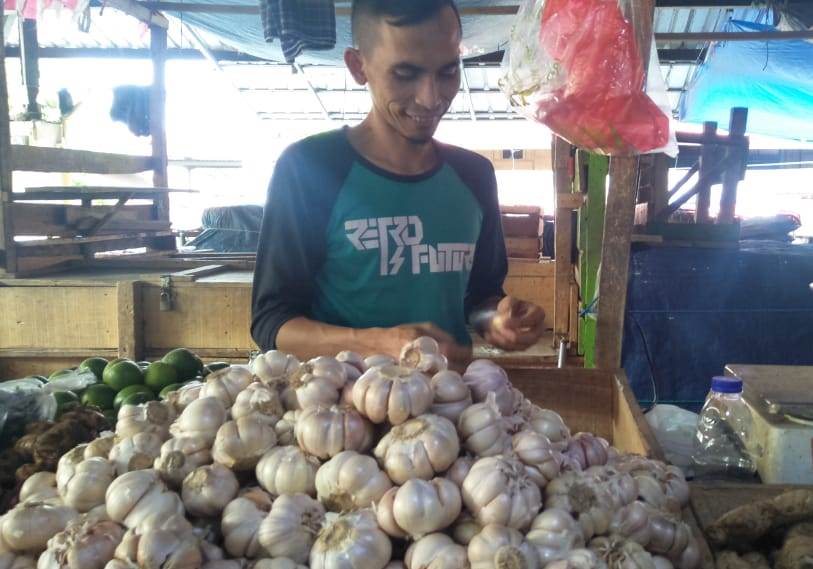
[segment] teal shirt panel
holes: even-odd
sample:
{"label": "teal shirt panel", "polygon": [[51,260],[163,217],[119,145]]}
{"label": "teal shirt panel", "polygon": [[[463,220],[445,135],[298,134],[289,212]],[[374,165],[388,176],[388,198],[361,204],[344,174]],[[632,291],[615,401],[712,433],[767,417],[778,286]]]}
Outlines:
{"label": "teal shirt panel", "polygon": [[318,274],[312,312],[315,319],[335,325],[358,327],[394,326],[406,323],[431,322],[452,334],[458,343],[469,345],[471,341],[466,325],[464,303],[476,246],[483,222],[483,212],[479,202],[453,168],[445,163],[432,175],[416,181],[399,179],[371,169],[357,160],[352,167],[341,188],[326,228],[313,228],[325,232],[327,246],[325,262]]}

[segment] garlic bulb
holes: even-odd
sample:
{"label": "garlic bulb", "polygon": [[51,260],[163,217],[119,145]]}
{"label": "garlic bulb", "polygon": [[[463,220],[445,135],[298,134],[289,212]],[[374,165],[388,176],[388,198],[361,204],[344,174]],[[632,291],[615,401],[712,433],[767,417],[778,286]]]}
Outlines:
{"label": "garlic bulb", "polygon": [[207,440],[200,436],[182,436],[167,440],[161,447],[159,456],[154,460],[153,467],[160,475],[163,480],[172,488],[180,488],[185,477],[197,467],[211,464],[212,457]]}
{"label": "garlic bulb", "polygon": [[231,418],[236,420],[249,415],[255,415],[268,425],[273,427],[285,413],[278,393],[275,389],[263,383],[254,382],[236,396],[235,402],[231,409]]}
{"label": "garlic bulb", "polygon": [[364,359],[357,353],[350,351],[341,351],[336,356],[336,360],[342,363],[353,367],[361,373],[367,370],[364,363]]}
{"label": "garlic bulb", "polygon": [[664,557],[655,555],[653,558],[653,562],[655,566],[655,569],[674,569],[673,563],[668,559]]}
{"label": "garlic bulb", "polygon": [[595,535],[600,535],[608,532],[612,510],[625,504],[615,503],[608,486],[600,478],[583,473],[566,472],[550,482],[545,489],[546,495],[545,505],[546,509],[557,508],[565,510],[572,514],[581,525],[585,540],[589,540]]}
{"label": "garlic bulb", "polygon": [[255,470],[257,480],[264,489],[274,496],[289,494],[305,493],[312,497],[316,496],[315,478],[320,465],[319,461],[315,458],[307,455],[297,446],[284,446],[273,448],[260,459]]}
{"label": "garlic bulb", "polygon": [[689,487],[681,470],[677,467],[636,455],[625,455],[612,458],[611,465],[621,471],[631,474],[639,484],[639,498],[648,504],[658,509],[679,513],[688,502],[689,496]]}
{"label": "garlic bulb", "polygon": [[445,370],[437,373],[432,377],[430,383],[433,393],[433,402],[429,409],[429,413],[445,417],[456,424],[460,416],[473,402],[470,389],[465,383],[459,373],[451,370]]}
{"label": "garlic bulb", "polygon": [[462,379],[470,389],[474,403],[485,402],[489,394],[493,394],[495,403],[503,416],[509,416],[513,413],[514,397],[511,384],[505,371],[501,367],[489,360],[476,360],[467,367]]}
{"label": "garlic bulb", "polygon": [[199,569],[203,563],[203,557],[198,540],[190,531],[174,531],[170,529],[150,530],[138,533],[131,529],[125,535],[121,543],[116,549],[115,555],[117,559],[137,565],[141,569]]}
{"label": "garlic bulb", "polygon": [[155,459],[159,456],[163,441],[156,433],[144,432],[120,440],[112,447],[109,457],[110,461],[115,467],[118,476],[131,471],[152,468]]}
{"label": "garlic bulb", "polygon": [[475,461],[474,458],[467,456],[460,456],[445,473],[445,477],[455,483],[460,488],[462,488],[463,482],[470,471]]}
{"label": "garlic bulb", "polygon": [[318,406],[330,406],[338,403],[341,391],[348,379],[343,365],[334,358],[321,356],[300,365],[298,369],[290,376],[287,387],[283,392],[283,398],[288,409],[305,409]]}
{"label": "garlic bulb", "polygon": [[251,366],[251,370],[264,384],[275,384],[287,382],[288,378],[296,371],[300,364],[299,360],[294,356],[275,350],[271,350],[259,356],[252,361]]}
{"label": "garlic bulb", "polygon": [[417,540],[423,536],[449,527],[460,515],[462,504],[459,488],[452,482],[444,478],[436,478],[431,481],[416,479],[409,480],[402,487],[395,487],[386,492],[376,507],[376,515],[380,527],[391,536],[399,538],[410,537]]}
{"label": "garlic bulb", "polygon": [[385,473],[380,470],[376,460],[369,456],[362,455],[354,451],[343,451],[321,466],[316,474],[315,484],[319,501],[329,510],[339,512],[351,511],[369,507],[378,502],[393,485]]}
{"label": "garlic bulb", "polygon": [[117,414],[116,435],[120,438],[128,438],[140,433],[152,433],[158,436],[163,441],[169,437],[169,427],[175,417],[170,407],[163,402],[151,401],[140,405],[123,405]]}
{"label": "garlic bulb", "polygon": [[384,354],[375,354],[377,355],[372,355],[364,359],[364,367],[362,371],[366,371],[374,367],[378,367],[392,365],[397,365],[398,361],[394,357]]}
{"label": "garlic bulb", "polygon": [[540,488],[544,488],[548,483],[559,475],[561,466],[561,455],[553,449],[548,438],[532,430],[524,430],[512,436],[512,447],[513,451],[524,465],[527,474]]}
{"label": "garlic bulb", "polygon": [[85,512],[105,503],[105,493],[115,477],[115,473],[113,465],[103,458],[95,457],[83,461],[76,466],[70,478],[63,479],[59,490],[65,505],[73,508],[80,512]]}
{"label": "garlic bulb", "polygon": [[248,564],[247,559],[231,559],[227,560],[224,559],[218,560],[209,561],[203,564],[201,569],[246,569]]}
{"label": "garlic bulb", "polygon": [[535,548],[526,541],[520,532],[515,529],[492,524],[484,527],[482,531],[473,538],[468,546],[468,558],[471,564],[471,569],[505,569],[512,568],[537,569],[541,566]]}
{"label": "garlic bulb", "polygon": [[649,543],[651,539],[651,526],[649,518],[649,513],[643,503],[637,501],[616,510],[613,514],[610,524],[610,529],[611,533],[628,539],[646,547]]}
{"label": "garlic bulb", "polygon": [[469,510],[482,525],[495,524],[522,530],[529,526],[541,507],[541,495],[539,487],[526,476],[524,465],[514,458],[508,457],[490,457],[478,460],[473,466],[463,483],[462,492],[463,501]]}
{"label": "garlic bulb", "polygon": [[597,537],[590,542],[589,547],[603,560],[607,563],[609,569],[656,569],[652,556],[637,543],[616,535],[608,537]]}
{"label": "garlic bulb", "polygon": [[295,433],[298,444],[305,451],[321,459],[328,459],[345,450],[354,450],[360,452],[365,452],[370,449],[374,441],[373,425],[354,409],[346,406],[332,406],[330,407],[312,407],[304,410],[297,419],[295,427]]}
{"label": "garlic bulb", "polygon": [[319,502],[304,494],[281,495],[275,500],[269,513],[260,525],[258,536],[260,544],[271,557],[286,557],[298,563],[306,563],[315,538],[325,518],[325,510]]}
{"label": "garlic bulb", "polygon": [[219,515],[230,501],[236,496],[240,486],[232,471],[220,464],[216,464],[199,467],[190,473],[184,480],[182,486],[182,496],[185,507],[190,514],[201,516],[212,516]]}
{"label": "garlic bulb", "polygon": [[166,399],[166,404],[177,414],[182,413],[191,403],[199,398],[204,384],[200,381],[194,381],[185,384],[175,391],[169,393]]}
{"label": "garlic bulb", "polygon": [[45,550],[49,539],[64,529],[71,520],[79,515],[74,509],[67,506],[59,506],[44,502],[36,502],[30,501],[18,505],[1,517],[0,532],[3,541],[12,552],[38,554]]}
{"label": "garlic bulb", "polygon": [[58,462],[55,478],[56,485],[61,494],[61,492],[68,480],[72,478],[78,465],[85,460],[85,455],[86,445],[79,445],[61,456]]}
{"label": "garlic bulb", "polygon": [[212,373],[208,376],[200,393],[200,398],[214,397],[221,401],[225,408],[229,408],[233,406],[239,393],[248,387],[255,380],[253,375],[245,366],[239,366],[233,365]]}
{"label": "garlic bulb", "polygon": [[59,496],[56,483],[56,475],[51,472],[37,472],[29,477],[21,486],[19,494],[19,502],[34,501],[45,501],[55,497]]}
{"label": "garlic bulb", "polygon": [[167,519],[174,515],[184,516],[184,509],[180,497],[174,492],[169,491],[159,477],[156,471],[150,469],[129,472],[115,479],[107,489],[105,501],[107,512],[111,520],[121,523],[130,529],[136,527],[146,519],[151,516],[161,519]]}
{"label": "garlic bulb", "polygon": [[576,521],[568,512],[560,509],[553,508],[544,511],[535,518],[526,537],[527,541],[535,547],[542,567],[554,561],[565,559],[571,550],[585,547],[585,542],[580,525]]}
{"label": "garlic bulb", "polygon": [[565,558],[548,564],[544,569],[608,569],[606,563],[596,555],[596,553],[589,549],[581,548],[570,551]]}
{"label": "garlic bulb", "polygon": [[457,544],[447,535],[440,533],[434,533],[425,536],[411,545],[406,552],[405,563],[407,569],[469,569],[468,557],[466,548]]}
{"label": "garlic bulb", "polygon": [[430,337],[421,337],[403,346],[400,356],[400,364],[405,367],[416,369],[419,371],[432,375],[447,369],[448,365],[447,358],[441,353],[439,345],[436,340]]}
{"label": "garlic bulb", "polygon": [[403,484],[413,478],[430,480],[450,467],[459,455],[459,441],[455,427],[447,418],[426,414],[394,427],[380,441],[374,450],[374,454],[394,484]]}
{"label": "garlic bulb", "polygon": [[416,417],[428,410],[433,400],[433,394],[428,377],[419,371],[399,366],[393,365],[373,368],[365,372],[355,383],[353,389],[353,404],[361,414],[377,424],[387,421],[391,424],[396,425],[403,423],[411,417]]}
{"label": "garlic bulb", "polygon": [[259,542],[259,529],[262,522],[270,511],[272,504],[272,497],[259,488],[251,488],[230,502],[224,509],[221,524],[225,550],[233,557],[255,558],[263,556],[265,552]]}
{"label": "garlic bulb", "polygon": [[274,559],[259,559],[249,566],[249,569],[308,569],[306,565],[299,564],[288,558],[279,557]]}
{"label": "garlic bulb", "polygon": [[524,417],[527,428],[547,437],[556,450],[565,450],[570,433],[561,416],[554,411],[541,408],[535,405],[531,405]]}
{"label": "garlic bulb", "polygon": [[24,555],[20,555],[10,552],[0,553],[0,569],[36,569],[37,565],[37,561],[32,557]]}
{"label": "garlic bulb", "polygon": [[391,559],[392,547],[390,539],[378,526],[374,515],[369,509],[340,515],[335,521],[325,526],[319,533],[310,553],[310,569],[383,569]]}
{"label": "garlic bulb", "polygon": [[86,459],[96,457],[107,459],[109,458],[109,454],[116,441],[114,433],[107,431],[102,433],[99,437],[87,444],[85,448],[84,457]]}
{"label": "garlic bulb", "polygon": [[596,436],[590,433],[577,433],[568,441],[568,445],[564,453],[572,459],[576,461],[583,470],[592,466],[599,466],[607,464],[609,444],[605,439]]}
{"label": "garlic bulb", "polygon": [[214,461],[236,471],[253,470],[262,456],[277,444],[275,430],[253,414],[223,424],[218,431],[212,449],[212,454]]}
{"label": "garlic bulb", "polygon": [[215,397],[200,397],[187,406],[176,421],[170,426],[170,431],[174,437],[187,436],[199,436],[206,440],[208,444],[212,444],[221,425],[227,420],[227,410],[221,400]]}
{"label": "garlic bulb", "polygon": [[670,515],[655,511],[650,506],[645,506],[649,512],[651,537],[647,546],[648,550],[655,554],[660,554],[670,559],[678,569],[694,569],[700,562],[700,551],[699,546],[688,525]]}
{"label": "garlic bulb", "polygon": [[464,448],[478,457],[495,456],[503,453],[511,445],[511,440],[500,412],[495,402],[495,397],[493,393],[488,395],[485,401],[471,406],[464,410],[458,419],[458,429]]}
{"label": "garlic bulb", "polygon": [[464,510],[459,517],[454,523],[452,527],[452,535],[456,543],[465,546],[469,544],[475,535],[482,531],[482,527],[467,510]]}
{"label": "garlic bulb", "polygon": [[275,431],[277,438],[277,443],[282,446],[287,445],[296,445],[295,429],[296,421],[301,414],[301,411],[297,410],[286,411],[283,416],[274,426]]}
{"label": "garlic bulb", "polygon": [[38,569],[102,569],[113,558],[115,550],[124,536],[124,528],[115,522],[107,520],[99,520],[86,516],[80,516],[69,523],[64,530],[51,538],[48,542],[48,548],[40,557],[37,565]]}

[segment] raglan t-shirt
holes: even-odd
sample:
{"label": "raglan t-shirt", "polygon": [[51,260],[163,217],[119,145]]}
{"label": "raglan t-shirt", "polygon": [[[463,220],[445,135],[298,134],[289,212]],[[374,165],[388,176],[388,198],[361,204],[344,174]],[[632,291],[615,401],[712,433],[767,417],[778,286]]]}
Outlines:
{"label": "raglan t-shirt", "polygon": [[366,160],[350,145],[345,128],[304,139],[287,148],[276,164],[265,207],[254,278],[252,336],[263,350],[275,349],[278,330],[289,320],[301,315],[328,324],[357,328],[386,327],[430,321],[453,336],[463,346],[471,343],[466,321],[470,310],[489,298],[504,296],[502,284],[507,272],[507,260],[499,213],[495,174],[489,160],[459,148],[437,144],[441,159],[435,169],[414,177],[389,173]]}

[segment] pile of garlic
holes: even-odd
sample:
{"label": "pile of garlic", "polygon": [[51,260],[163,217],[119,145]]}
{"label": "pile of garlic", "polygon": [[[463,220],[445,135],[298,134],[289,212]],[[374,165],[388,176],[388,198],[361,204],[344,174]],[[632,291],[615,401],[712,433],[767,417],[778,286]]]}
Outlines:
{"label": "pile of garlic", "polygon": [[535,406],[510,384],[506,372],[490,361],[474,361],[462,376],[449,369],[434,340],[422,338],[404,347],[400,362],[386,356],[360,357],[350,351],[301,363],[291,356],[274,350],[258,357],[248,366],[234,366],[211,374],[203,385],[184,387],[166,400],[121,408],[116,431],[64,454],[56,473],[36,473],[22,487],[19,505],[0,519],[0,569],[257,569],[589,569],[696,569],[700,560],[698,544],[680,514],[688,499],[688,487],[679,469],[638,456],[621,454],[604,440],[589,433],[572,434],[558,413]]}

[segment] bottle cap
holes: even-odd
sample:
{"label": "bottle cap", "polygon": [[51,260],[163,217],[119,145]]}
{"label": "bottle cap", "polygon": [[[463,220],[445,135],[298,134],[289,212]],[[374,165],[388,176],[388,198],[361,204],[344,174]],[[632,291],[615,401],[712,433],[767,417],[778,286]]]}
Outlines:
{"label": "bottle cap", "polygon": [[743,389],[741,378],[736,377],[717,376],[712,378],[711,390],[719,393],[741,393]]}

